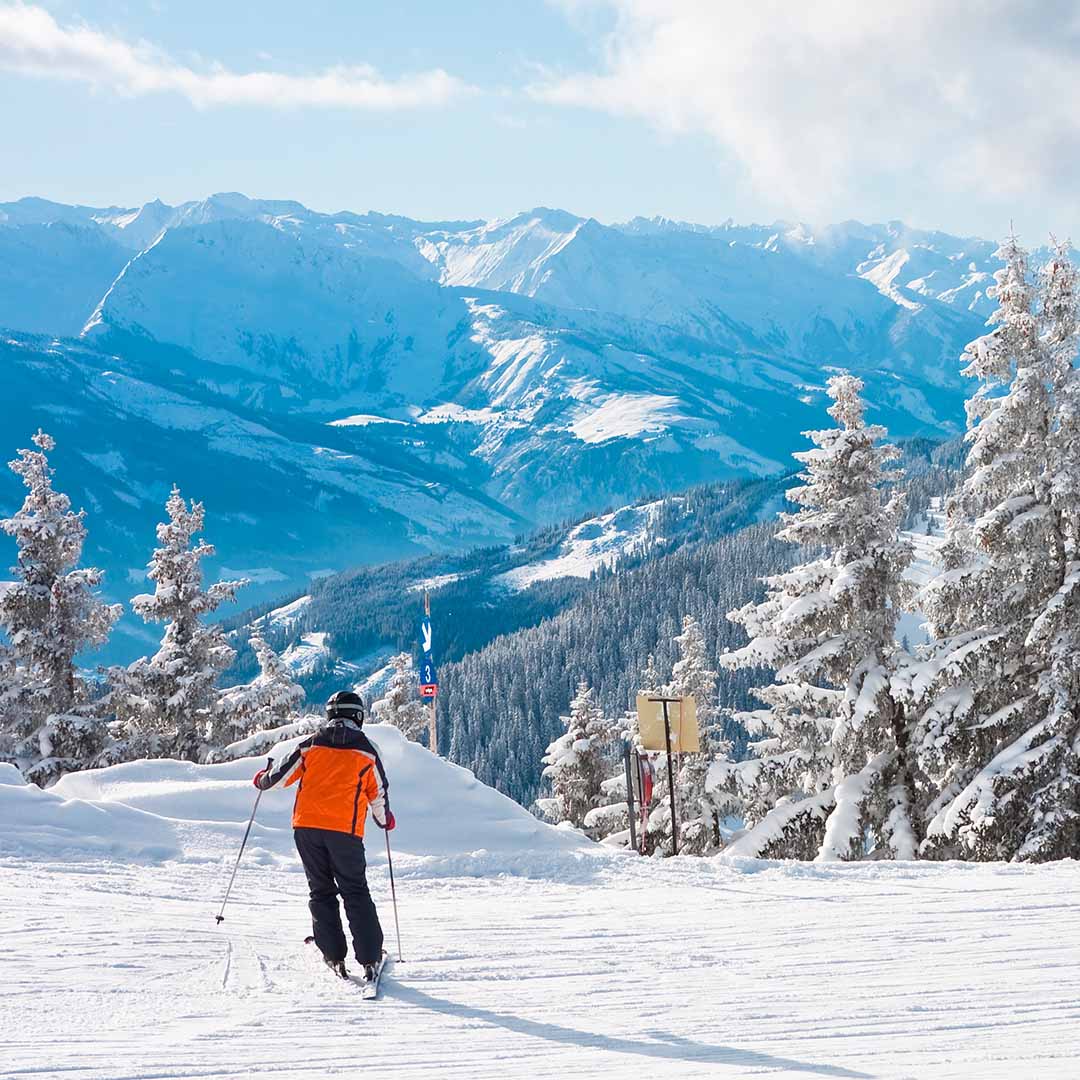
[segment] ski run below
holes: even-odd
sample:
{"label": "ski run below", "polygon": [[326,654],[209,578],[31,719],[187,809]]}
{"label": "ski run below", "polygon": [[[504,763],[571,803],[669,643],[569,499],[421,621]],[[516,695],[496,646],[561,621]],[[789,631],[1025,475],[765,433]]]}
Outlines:
{"label": "ski run below", "polygon": [[68,777],[50,792],[27,788],[10,767],[0,772],[0,1076],[72,1080],[358,1076],[487,1078],[658,1077],[1046,1078],[1076,1077],[1080,1043],[1080,866],[1070,861],[1038,867],[992,864],[789,864],[732,858],[649,860],[590,844],[571,831],[546,826],[463,771],[378,726],[370,729],[386,761],[399,828],[392,834],[404,960],[397,961],[383,833],[368,826],[369,877],[392,955],[376,1002],[331,975],[303,939],[310,931],[303,874],[291,848],[289,791],[266,792],[221,926],[214,922],[253,801],[250,776],[265,758],[201,767],[177,762],[141,762]]}

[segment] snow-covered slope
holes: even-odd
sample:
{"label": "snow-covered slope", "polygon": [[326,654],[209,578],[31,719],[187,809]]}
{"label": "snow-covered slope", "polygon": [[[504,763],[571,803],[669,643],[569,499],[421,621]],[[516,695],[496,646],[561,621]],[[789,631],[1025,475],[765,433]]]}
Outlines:
{"label": "snow-covered slope", "polygon": [[[931,498],[929,511],[916,523],[914,528],[904,533],[904,537],[913,549],[913,560],[903,576],[919,590],[941,572],[941,552],[946,540],[946,524],[940,498]],[[898,619],[895,634],[897,641],[913,647],[926,643],[929,639],[922,612],[902,612]]]}
{"label": "snow-covered slope", "polygon": [[492,584],[516,590],[526,589],[536,582],[568,577],[587,577],[604,567],[610,567],[621,557],[637,552],[649,542],[649,526],[660,503],[650,503],[628,507],[590,519],[572,527],[553,553],[537,560],[520,565],[495,577]]}
{"label": "snow-covered slope", "polygon": [[[1080,915],[1066,899],[1080,887],[1077,865],[861,864],[828,866],[682,858],[660,862],[606,850],[544,825],[460,771],[374,730],[387,759],[399,828],[392,834],[404,962],[390,964],[379,1003],[362,1002],[355,988],[332,978],[302,941],[310,929],[305,881],[291,849],[287,793],[265,794],[222,924],[214,921],[255,794],[248,781],[257,761],[210,767],[164,762],[135,764],[69,777],[48,793],[25,788],[0,766],[0,933],[5,949],[0,1033],[4,1075],[105,1080],[159,1076],[236,1080],[266,1073],[292,1080],[315,1074],[548,1078],[620,1077],[644,1068],[651,1077],[875,1078],[879,1080],[1066,1080],[1076,1073],[1075,1001],[1080,991]],[[392,953],[396,949],[382,835],[374,828],[368,842],[369,878]]]}
{"label": "snow-covered slope", "polygon": [[585,220],[561,210],[537,208],[509,219],[480,223],[474,228],[433,233],[416,239],[417,248],[438,270],[443,284],[473,286],[534,296],[548,273],[548,263],[573,240]]}
{"label": "snow-covered slope", "polygon": [[393,260],[321,242],[321,236],[297,236],[259,220],[221,218],[171,229],[126,267],[86,323],[84,336],[95,337],[116,331],[151,337],[157,341],[180,346],[196,357],[248,371],[284,384],[300,399],[341,398],[355,389],[378,387],[381,399],[414,400],[417,389],[442,383],[449,337],[466,314],[459,299],[420,279]]}
{"label": "snow-covered slope", "polygon": [[976,320],[986,315],[985,289],[993,265],[994,244],[911,230],[899,224],[866,227],[856,223],[813,231],[804,226],[733,226],[711,229],[660,221],[611,226],[542,208],[472,230],[446,234],[420,248],[439,268],[443,282],[512,291],[564,307],[588,308],[663,323],[696,338],[733,348],[754,347],[821,362],[865,364],[870,357],[885,367],[917,373],[935,383],[955,380],[955,371],[939,372],[942,345],[948,353],[963,345]]}
{"label": "snow-covered slope", "polygon": [[87,318],[130,258],[130,253],[98,227],[57,221],[46,224],[28,224],[18,228],[0,226],[0,327],[13,327],[27,332],[69,336],[78,334]]}
{"label": "snow-covered slope", "polygon": [[[210,572],[251,578],[253,584],[239,595],[245,605],[307,586],[313,578],[354,565],[508,539],[523,521],[482,492],[486,471],[466,453],[453,450],[432,430],[426,440],[386,439],[384,428],[340,429],[292,416],[279,407],[258,407],[273,390],[265,380],[234,370],[204,367],[202,383],[168,363],[185,357],[106,353],[75,342],[0,333],[5,392],[0,397],[0,428],[6,435],[5,461],[41,426],[58,440],[53,459],[59,487],[88,512],[88,558],[106,570],[105,592],[117,600],[145,590],[145,567],[172,483],[207,506],[207,536],[218,547]],[[121,622],[113,654],[129,660],[156,637],[132,617]],[[0,468],[0,515],[14,511],[24,492],[16,476]],[[4,537],[0,566],[13,561]]]}
{"label": "snow-covered slope", "polygon": [[[639,235],[663,235],[691,233],[771,251],[782,251],[834,274],[856,274],[867,279],[902,307],[920,306],[926,297],[986,317],[994,308],[985,291],[998,264],[993,256],[997,242],[970,237],[958,237],[940,231],[914,229],[898,221],[872,225],[851,221],[820,227],[780,222],[769,225],[737,225],[731,222],[712,228],[667,220],[638,218],[617,228]],[[885,279],[889,289],[881,289],[878,280]]]}
{"label": "snow-covered slope", "polygon": [[[38,852],[102,854],[115,842],[120,858],[139,848],[144,858],[178,858],[197,862],[230,848],[237,824],[247,821],[255,797],[250,778],[267,763],[263,756],[212,766],[165,760],[135,762],[67,775],[46,791],[20,783],[11,766],[0,766],[7,783],[0,785],[6,828],[0,839],[0,854],[26,853],[28,843]],[[481,872],[497,871],[496,857],[506,856],[505,870],[528,853],[585,851],[587,842],[577,833],[544,825],[512,800],[477,781],[472,773],[433,755],[418,744],[406,741],[396,728],[371,723],[364,728],[379,750],[389,778],[392,804],[400,821],[392,839],[406,864],[438,869],[434,860],[443,860],[442,871],[469,872],[472,858]],[[294,792],[281,786],[263,795],[252,839],[255,860],[272,854],[291,862],[293,855],[291,815]],[[274,750],[275,759],[288,754],[296,738]],[[371,836],[378,840],[381,834],[371,825]]]}

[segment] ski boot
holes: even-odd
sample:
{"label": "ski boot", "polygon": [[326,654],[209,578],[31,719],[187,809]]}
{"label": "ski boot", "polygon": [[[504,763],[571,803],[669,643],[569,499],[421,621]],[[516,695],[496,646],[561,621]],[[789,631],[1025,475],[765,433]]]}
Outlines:
{"label": "ski boot", "polygon": [[334,974],[343,979],[348,979],[349,975],[343,960],[332,960],[324,956],[324,962]]}

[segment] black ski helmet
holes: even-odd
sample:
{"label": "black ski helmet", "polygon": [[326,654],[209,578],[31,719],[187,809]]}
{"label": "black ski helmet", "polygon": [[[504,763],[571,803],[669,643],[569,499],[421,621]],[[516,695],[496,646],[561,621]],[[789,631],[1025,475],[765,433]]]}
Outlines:
{"label": "black ski helmet", "polygon": [[350,719],[362,725],[365,718],[365,708],[363,700],[360,695],[352,691],[345,690],[334,693],[326,703],[326,715],[328,719]]}

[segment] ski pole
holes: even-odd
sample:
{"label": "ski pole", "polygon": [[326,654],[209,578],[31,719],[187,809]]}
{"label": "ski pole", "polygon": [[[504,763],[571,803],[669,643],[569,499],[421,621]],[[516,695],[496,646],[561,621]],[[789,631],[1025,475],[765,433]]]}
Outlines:
{"label": "ski pole", "polygon": [[389,836],[389,829],[385,829],[386,849],[394,915],[396,933],[398,949],[398,958],[399,962],[403,962],[397,904]]}
{"label": "ski pole", "polygon": [[261,788],[257,795],[252,811],[228,885],[219,914],[215,918],[218,925],[225,919],[223,913],[231,891],[245,846],[253,824],[262,793]]}

